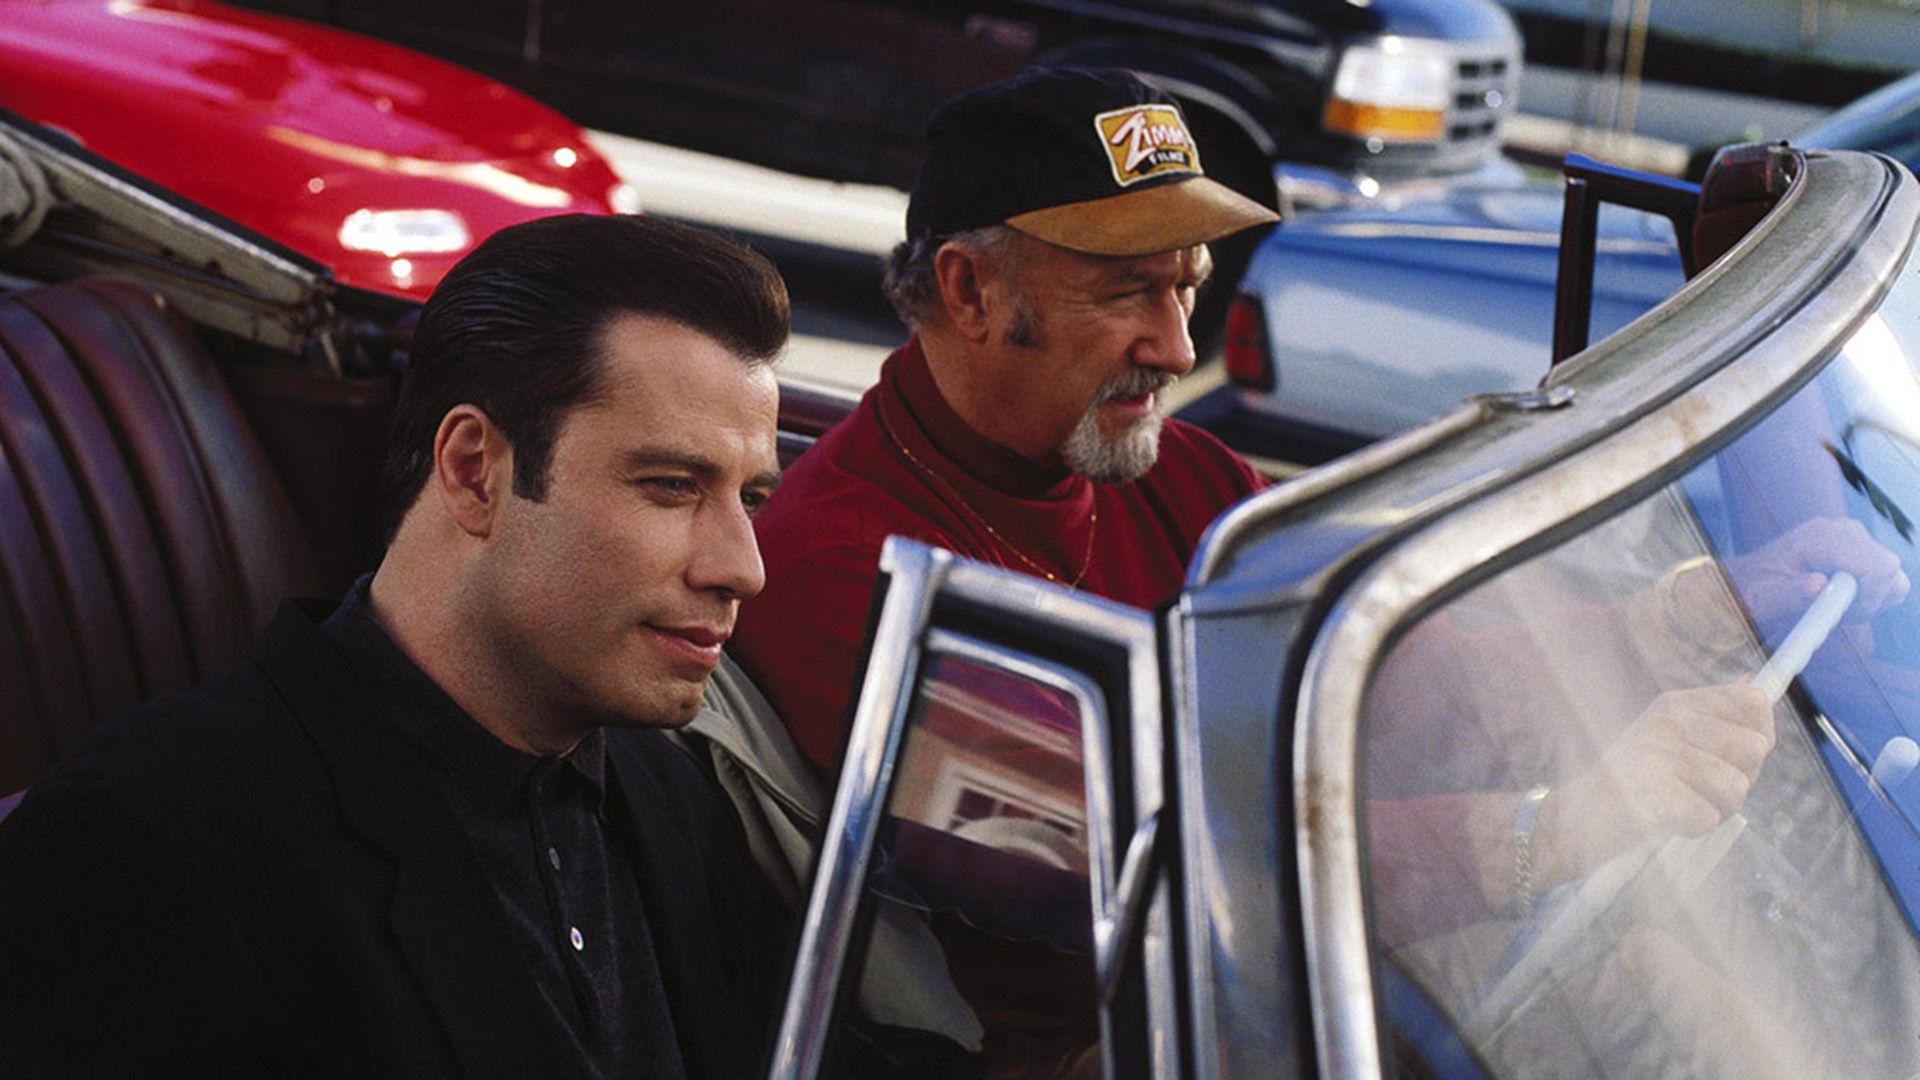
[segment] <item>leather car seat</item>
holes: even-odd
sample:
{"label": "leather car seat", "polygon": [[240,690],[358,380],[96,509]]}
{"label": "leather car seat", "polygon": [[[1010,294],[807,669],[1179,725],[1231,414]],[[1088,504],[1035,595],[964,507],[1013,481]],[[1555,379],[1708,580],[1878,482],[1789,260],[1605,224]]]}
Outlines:
{"label": "leather car seat", "polygon": [[281,597],[314,591],[313,563],[289,502],[199,338],[156,292],[128,281],[89,279],[0,296],[0,795],[29,784],[64,748],[100,720],[134,703],[193,684],[221,665],[245,655]]}

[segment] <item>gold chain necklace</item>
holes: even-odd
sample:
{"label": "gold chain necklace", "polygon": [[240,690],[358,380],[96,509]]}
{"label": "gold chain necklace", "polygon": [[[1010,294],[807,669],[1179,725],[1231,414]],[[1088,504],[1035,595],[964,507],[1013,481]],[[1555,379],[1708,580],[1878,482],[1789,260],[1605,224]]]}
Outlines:
{"label": "gold chain necklace", "polygon": [[1095,542],[1098,520],[1097,502],[1090,504],[1090,514],[1087,547],[1078,571],[1069,582],[1030,557],[997,530],[955,490],[950,483],[917,457],[894,431],[883,409],[879,409],[876,415],[892,442],[906,459],[947,492],[960,507],[996,541],[1033,572],[1048,581],[1061,584],[1070,589],[1077,589],[1089,569]]}

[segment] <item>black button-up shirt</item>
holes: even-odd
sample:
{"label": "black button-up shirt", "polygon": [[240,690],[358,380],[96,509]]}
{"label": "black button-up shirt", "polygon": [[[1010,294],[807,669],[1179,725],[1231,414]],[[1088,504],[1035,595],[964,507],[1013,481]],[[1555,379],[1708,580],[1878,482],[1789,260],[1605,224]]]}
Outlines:
{"label": "black button-up shirt", "polygon": [[684,1073],[664,987],[635,874],[632,839],[616,792],[609,798],[605,737],[597,729],[567,754],[539,757],[507,746],[472,719],[397,646],[374,619],[367,596],[369,578],[362,578],[322,629],[344,645],[373,682],[396,724],[429,749],[440,790],[460,822],[499,899],[517,944],[551,1014],[548,1020],[568,1032],[578,1053],[577,1072],[588,1077],[648,1076],[678,1080]]}

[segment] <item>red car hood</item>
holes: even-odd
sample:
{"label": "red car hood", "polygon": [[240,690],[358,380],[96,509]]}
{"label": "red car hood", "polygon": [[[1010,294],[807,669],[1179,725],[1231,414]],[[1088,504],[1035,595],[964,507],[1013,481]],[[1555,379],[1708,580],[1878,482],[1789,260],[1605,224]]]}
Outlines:
{"label": "red car hood", "polygon": [[352,34],[196,0],[0,0],[0,104],[73,134],[92,150],[335,267],[343,281],[421,296],[460,252],[412,259],[412,279],[396,281],[387,271],[390,254],[345,251],[337,240],[341,222],[355,210],[444,209],[460,214],[474,243],[505,224],[562,211],[608,212],[616,177],[570,120],[495,81],[408,50]]}

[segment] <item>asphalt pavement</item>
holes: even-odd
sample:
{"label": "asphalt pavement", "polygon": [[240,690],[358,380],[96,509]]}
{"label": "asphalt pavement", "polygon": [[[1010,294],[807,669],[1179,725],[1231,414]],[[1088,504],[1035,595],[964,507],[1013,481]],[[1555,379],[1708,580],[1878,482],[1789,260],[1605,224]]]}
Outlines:
{"label": "asphalt pavement", "polygon": [[620,174],[639,191],[644,211],[727,230],[768,256],[786,277],[793,302],[794,337],[782,365],[782,376],[812,387],[857,396],[876,380],[880,363],[907,334],[880,293],[880,258],[904,236],[905,194],[890,187],[832,182],[788,174],[743,162],[595,131],[589,136]]}

